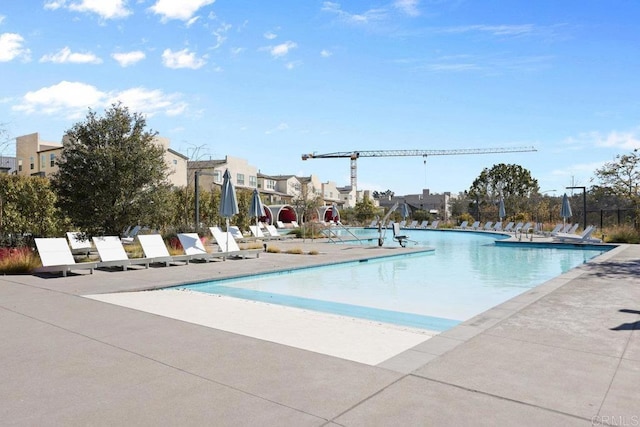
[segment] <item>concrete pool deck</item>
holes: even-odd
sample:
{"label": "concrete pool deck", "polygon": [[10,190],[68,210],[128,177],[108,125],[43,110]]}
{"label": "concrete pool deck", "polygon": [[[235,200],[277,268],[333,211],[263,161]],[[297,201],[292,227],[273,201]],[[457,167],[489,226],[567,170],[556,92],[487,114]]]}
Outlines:
{"label": "concrete pool deck", "polygon": [[84,273],[67,277],[0,276],[0,317],[2,366],[0,376],[0,412],[4,425],[290,425],[294,426],[455,425],[640,425],[640,245],[623,245],[567,273],[379,363],[375,366],[102,302],[83,296],[160,288],[180,283],[400,253],[411,249],[346,246],[296,240],[272,243],[282,248],[293,247],[320,251],[319,256],[263,253],[260,258],[126,271]]}

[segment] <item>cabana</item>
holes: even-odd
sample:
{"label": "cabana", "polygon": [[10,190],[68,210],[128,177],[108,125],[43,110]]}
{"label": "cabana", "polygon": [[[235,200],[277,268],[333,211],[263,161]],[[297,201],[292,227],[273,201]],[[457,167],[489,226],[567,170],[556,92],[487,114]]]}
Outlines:
{"label": "cabana", "polygon": [[327,205],[329,206],[323,206],[318,209],[319,211],[319,217],[322,221],[327,222],[332,222],[332,221],[336,222],[340,221],[340,214],[336,206],[336,216],[335,221],[334,221],[332,205]]}
{"label": "cabana", "polygon": [[293,206],[289,205],[273,205],[269,206],[265,206],[265,211],[270,220],[262,222],[268,222],[273,225],[279,221],[285,224],[290,224],[294,221],[298,221],[298,218],[296,214]]}

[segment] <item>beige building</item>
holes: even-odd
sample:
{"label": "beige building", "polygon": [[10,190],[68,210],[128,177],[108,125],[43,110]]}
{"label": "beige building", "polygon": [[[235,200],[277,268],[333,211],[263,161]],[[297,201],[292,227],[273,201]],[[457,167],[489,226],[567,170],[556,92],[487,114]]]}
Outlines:
{"label": "beige building", "polygon": [[[47,177],[57,171],[56,160],[61,154],[63,149],[62,143],[50,142],[41,140],[38,133],[31,134],[20,136],[16,138],[16,169],[18,175],[27,176],[37,175]],[[183,187],[187,185],[187,157],[169,148],[169,139],[161,137],[155,137],[153,141],[164,148],[164,158],[167,165],[169,182],[176,187]]]}
{"label": "beige building", "polygon": [[248,164],[246,159],[229,156],[225,156],[224,160],[188,161],[188,181],[190,186],[194,184],[195,178],[195,172],[199,171],[199,186],[202,188],[209,188],[215,184],[220,186],[223,182],[224,171],[228,169],[231,175],[231,180],[236,188],[240,188],[251,189],[258,188],[258,175],[256,167]]}

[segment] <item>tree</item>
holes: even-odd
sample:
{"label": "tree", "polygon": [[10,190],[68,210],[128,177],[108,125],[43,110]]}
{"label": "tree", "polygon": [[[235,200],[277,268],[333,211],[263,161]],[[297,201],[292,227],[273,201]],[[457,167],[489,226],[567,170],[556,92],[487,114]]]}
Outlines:
{"label": "tree", "polygon": [[626,199],[637,211],[640,206],[640,156],[638,149],[634,149],[632,153],[624,155],[617,155],[615,161],[607,163],[599,169],[594,172],[600,183],[594,190],[600,191]]}
{"label": "tree", "polygon": [[[497,205],[501,197],[504,197],[505,209],[509,215],[513,215],[527,209],[527,203],[531,195],[536,194],[539,190],[538,181],[531,176],[531,172],[519,165],[502,163],[493,166],[491,169],[485,168],[478,177],[474,181],[468,192],[468,197],[473,205],[478,204],[477,210],[482,209],[486,214],[488,209],[490,215],[497,216]],[[476,208],[474,205],[471,212],[476,213]]]}
{"label": "tree", "polygon": [[364,223],[367,221],[372,220],[379,210],[374,204],[372,200],[367,196],[365,195],[362,200],[356,203],[355,208],[355,214],[356,218],[359,222]]}
{"label": "tree", "polygon": [[[65,133],[62,153],[56,162],[59,169],[53,177],[53,184],[58,196],[58,205],[74,224],[89,235],[118,234],[127,226],[153,220],[155,212],[162,210],[165,197],[156,197],[160,194],[166,195],[169,188],[163,147],[154,143],[155,132],[145,130],[146,120],[140,113],[129,113],[129,109],[119,103],[106,110],[103,117],[99,117],[95,111],[89,110],[84,122],[77,123]],[[149,223],[145,225],[154,226],[158,224]]]}
{"label": "tree", "polygon": [[377,190],[372,193],[373,198],[377,200],[382,198],[390,200],[394,195],[395,193],[389,189],[387,191],[381,192],[377,191]]}
{"label": "tree", "polygon": [[37,177],[23,177],[15,175],[0,175],[0,241],[7,241],[11,244],[16,243],[15,236],[20,237],[29,233],[35,236],[43,236],[54,235],[58,232],[62,222],[61,217],[55,207],[56,196],[50,187],[48,179]]}

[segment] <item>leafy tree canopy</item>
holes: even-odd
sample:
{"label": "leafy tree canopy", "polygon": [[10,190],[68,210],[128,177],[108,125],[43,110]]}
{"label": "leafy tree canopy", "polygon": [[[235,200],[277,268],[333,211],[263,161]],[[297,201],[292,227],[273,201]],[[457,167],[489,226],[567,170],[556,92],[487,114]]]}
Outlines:
{"label": "leafy tree canopy", "polygon": [[528,198],[539,191],[539,186],[537,180],[532,177],[530,171],[519,165],[501,163],[490,168],[485,168],[478,177],[474,181],[468,192],[468,196],[470,200],[477,201],[481,204],[495,204],[503,196],[506,208],[508,212],[514,213],[523,209]]}
{"label": "leafy tree canopy", "polygon": [[627,201],[637,210],[640,206],[640,155],[637,148],[632,153],[624,155],[617,155],[614,162],[608,162],[599,169],[595,171],[596,178],[599,180],[599,184],[595,186],[594,191],[597,193],[609,194],[621,197]]}
{"label": "leafy tree canopy", "polygon": [[[76,124],[65,133],[62,153],[57,162],[59,169],[53,178],[53,184],[58,196],[58,205],[74,224],[89,235],[118,234],[127,226],[152,220],[154,213],[162,209],[169,186],[166,178],[167,170],[163,157],[164,151],[163,147],[153,142],[156,132],[145,130],[146,120],[140,113],[129,113],[129,109],[119,103],[106,110],[103,117],[90,109],[85,120]],[[156,224],[145,223],[151,227]]]}

